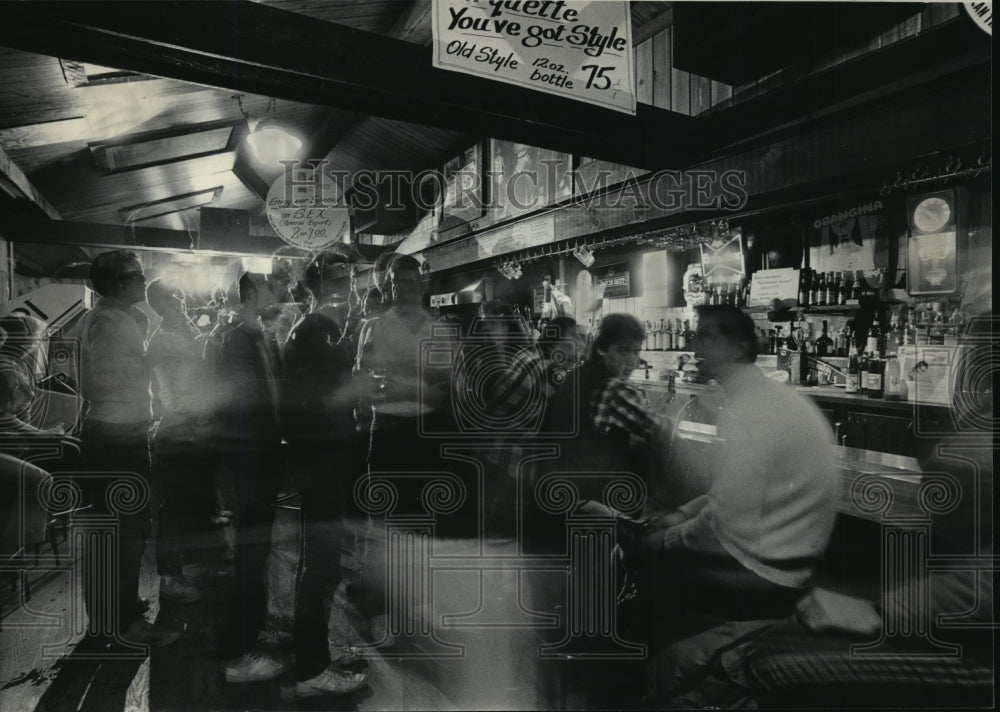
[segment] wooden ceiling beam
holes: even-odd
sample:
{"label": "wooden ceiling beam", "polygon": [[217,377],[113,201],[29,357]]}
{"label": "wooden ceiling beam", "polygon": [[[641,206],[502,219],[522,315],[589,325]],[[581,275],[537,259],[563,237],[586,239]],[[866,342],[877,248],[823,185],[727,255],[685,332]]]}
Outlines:
{"label": "wooden ceiling beam", "polygon": [[61,221],[61,214],[44,198],[27,177],[2,148],[0,148],[0,176],[18,189],[27,199],[38,207],[50,218]]}
{"label": "wooden ceiling beam", "polygon": [[637,46],[648,39],[673,25],[673,8],[669,6],[666,10],[642,25],[633,29],[633,44]]}
{"label": "wooden ceiling beam", "polygon": [[0,128],[0,145],[9,150],[20,150],[27,149],[74,140],[82,140],[89,128],[90,123],[85,116],[65,119],[41,122],[6,128]]}
{"label": "wooden ceiling beam", "polygon": [[[7,216],[0,226],[0,236],[7,240],[26,243],[100,247],[105,248],[124,248],[199,252],[192,233],[185,230],[135,226],[126,226],[63,220],[53,220],[39,216]],[[286,245],[279,238],[250,235],[242,240],[238,254],[271,256],[275,250]],[[201,252],[212,253],[216,252],[203,250]]]}
{"label": "wooden ceiling beam", "polygon": [[10,4],[5,7],[6,21],[0,25],[0,45],[187,81],[350,110],[435,126],[462,130],[643,167],[681,167],[694,157],[693,118],[641,104],[635,116],[514,86],[431,67],[431,49],[248,2],[150,2],[137,3],[67,2]]}
{"label": "wooden ceiling beam", "polygon": [[423,46],[429,46],[433,40],[431,20],[431,13],[432,5],[431,0],[415,0],[414,2],[406,3],[405,8],[386,36]]}

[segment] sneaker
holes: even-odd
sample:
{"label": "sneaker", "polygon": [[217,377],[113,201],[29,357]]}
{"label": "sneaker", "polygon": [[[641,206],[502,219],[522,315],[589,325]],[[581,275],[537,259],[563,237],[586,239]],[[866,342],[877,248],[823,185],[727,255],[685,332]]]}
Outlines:
{"label": "sneaker", "polygon": [[225,669],[225,678],[227,682],[236,683],[264,681],[276,678],[285,672],[286,666],[281,660],[259,651],[251,651],[227,665]]}
{"label": "sneaker", "polygon": [[334,665],[349,665],[354,663],[361,659],[364,655],[363,650],[357,647],[345,644],[339,644],[337,645],[331,645],[329,649],[330,655],[330,662]]}
{"label": "sneaker", "polygon": [[182,575],[165,575],[160,577],[160,581],[159,592],[161,599],[172,602],[185,604],[197,602],[201,599],[201,594],[188,578]]}
{"label": "sneaker", "polygon": [[124,642],[134,645],[146,645],[157,648],[164,647],[178,640],[179,632],[150,623],[141,617],[133,622],[120,637]]}
{"label": "sneaker", "polygon": [[297,682],[295,686],[295,694],[299,697],[311,697],[325,695],[347,694],[361,689],[366,683],[366,674],[343,671],[331,665],[318,675],[308,680]]}

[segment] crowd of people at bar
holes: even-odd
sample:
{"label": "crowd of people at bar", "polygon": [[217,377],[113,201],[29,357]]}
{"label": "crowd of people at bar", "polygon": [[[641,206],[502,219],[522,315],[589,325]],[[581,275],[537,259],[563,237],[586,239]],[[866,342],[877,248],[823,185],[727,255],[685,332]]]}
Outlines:
{"label": "crowd of people at bar", "polygon": [[[711,478],[699,492],[672,479],[670,462],[676,427],[629,378],[639,363],[645,328],[629,314],[606,314],[593,334],[582,334],[571,316],[557,315],[533,325],[500,301],[485,303],[471,324],[437,317],[427,308],[421,266],[412,256],[387,256],[375,263],[367,290],[353,270],[347,309],[324,300],[323,288],[289,287],[308,293],[307,307],[290,320],[285,311],[262,305],[260,276],[244,273],[233,290],[235,314],[205,333],[190,320],[183,290],[160,278],[148,283],[137,255],[119,249],[94,258],[89,279],[99,298],[73,328],[80,345],[80,388],[85,407],[79,438],[81,472],[131,473],[152,486],[150,505],[120,516],[114,583],[84,588],[90,635],[113,645],[169,646],[180,633],[147,621],[139,588],[142,553],[154,530],[160,600],[195,604],[203,594],[184,569],[215,544],[218,524],[231,526],[231,573],[212,653],[223,660],[226,681],[245,684],[284,675],[289,660],[260,646],[268,595],[265,573],[278,497],[291,489],[300,495],[302,553],[292,629],[297,696],[346,694],[365,686],[366,674],[351,665],[365,654],[344,631],[328,630],[328,599],[342,582],[370,621],[372,645],[392,645],[395,632],[386,620],[385,543],[346,523],[365,519],[357,488],[370,473],[443,470],[438,435],[478,428],[491,493],[478,492],[485,521],[455,528],[454,536],[513,536],[508,511],[532,506],[526,496],[542,468],[518,468],[520,447],[558,436],[561,472],[638,475],[653,494],[640,516],[619,516],[633,527],[621,536],[628,571],[639,571],[644,605],[619,612],[622,625],[651,644],[650,682],[634,701],[671,699],[669,659],[657,654],[693,631],[727,621],[753,621],[790,615],[807,591],[833,532],[839,487],[830,426],[812,403],[755,367],[758,344],[752,319],[733,306],[700,307],[694,349],[702,375],[719,383],[726,394],[713,446],[700,451]],[[24,428],[18,392],[28,381],[3,368],[4,429]],[[563,547],[558,525],[523,529],[525,550],[545,552]],[[81,478],[86,501],[98,508],[106,502],[107,480]],[[443,333],[458,340],[446,364],[426,357]],[[137,305],[145,300],[161,321],[153,332]],[[404,491],[400,509],[421,507],[420,493]],[[606,505],[602,480],[583,496]],[[364,562],[357,571],[341,568],[345,555]],[[468,404],[478,407],[479,420],[469,425]]]}

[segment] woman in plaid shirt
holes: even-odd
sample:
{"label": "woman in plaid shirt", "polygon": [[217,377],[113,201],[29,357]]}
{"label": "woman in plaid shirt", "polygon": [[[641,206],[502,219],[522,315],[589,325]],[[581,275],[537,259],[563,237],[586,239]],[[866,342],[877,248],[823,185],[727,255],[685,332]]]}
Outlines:
{"label": "woman in plaid shirt", "polygon": [[631,373],[639,365],[641,348],[645,334],[642,324],[629,314],[608,314],[602,321],[594,338],[588,358],[578,370],[577,387],[562,388],[557,393],[547,418],[548,428],[558,432],[566,432],[567,419],[577,415],[578,433],[571,447],[563,449],[566,455],[560,465],[590,472],[634,472],[650,484],[657,469],[665,460],[666,445],[669,441],[670,422],[653,411],[642,391],[628,381]]}

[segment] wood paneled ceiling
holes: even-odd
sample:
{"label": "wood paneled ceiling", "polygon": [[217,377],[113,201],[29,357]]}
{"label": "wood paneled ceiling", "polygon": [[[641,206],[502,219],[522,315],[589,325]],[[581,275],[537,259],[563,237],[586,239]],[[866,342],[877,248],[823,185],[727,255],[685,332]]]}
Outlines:
{"label": "wood paneled ceiling", "polygon": [[[254,233],[270,234],[263,212],[262,195],[279,171],[257,165],[243,154],[247,126],[232,90],[126,72],[121,76],[103,75],[100,67],[57,57],[0,47],[0,149],[62,219],[114,225],[151,212],[156,205],[184,204],[184,196],[212,192],[211,206],[249,211]],[[304,139],[306,157],[325,158],[340,170],[437,168],[474,138],[470,132],[431,127],[361,114],[350,110],[277,99],[274,116]],[[431,43],[430,0],[264,0],[259,4],[321,21],[426,46]],[[197,230],[197,209],[180,209],[142,220],[143,227]],[[670,9],[668,2],[634,2],[635,22],[642,24]],[[243,104],[250,116],[263,116],[270,97],[244,93]]]}
{"label": "wood paneled ceiling", "polygon": [[[274,117],[304,138],[306,157],[324,158],[340,170],[437,168],[483,134],[594,156],[601,152],[629,165],[681,166],[686,158],[720,149],[740,138],[809,114],[821,98],[833,101],[842,84],[839,75],[826,78],[832,91],[806,87],[783,103],[779,95],[767,106],[742,105],[739,110],[696,119],[642,104],[635,118],[536,92],[429,68],[430,0],[266,0],[258,3],[0,3],[0,211],[20,208],[29,198],[64,220],[120,226],[132,215],[145,215],[142,226],[196,231],[198,207],[184,202],[194,196],[212,196],[211,206],[249,211],[253,234],[272,235],[263,216],[263,194],[280,171],[253,164],[244,145],[247,123],[233,95],[241,92],[247,113],[262,118],[274,98]],[[675,22],[677,8],[666,2],[633,2],[633,35],[641,41]],[[101,77],[99,68],[82,66],[83,60],[100,64],[115,56],[134,71],[127,81]],[[176,200],[177,211],[159,215],[143,206],[169,205]],[[231,17],[242,17],[238,43],[232,41]],[[852,81],[864,90],[866,78],[860,68]],[[731,55],[734,63],[753,47],[745,45]],[[135,73],[144,71],[177,78],[159,78]],[[91,25],[87,9],[99,16]],[[5,24],[5,12],[17,20]]]}

